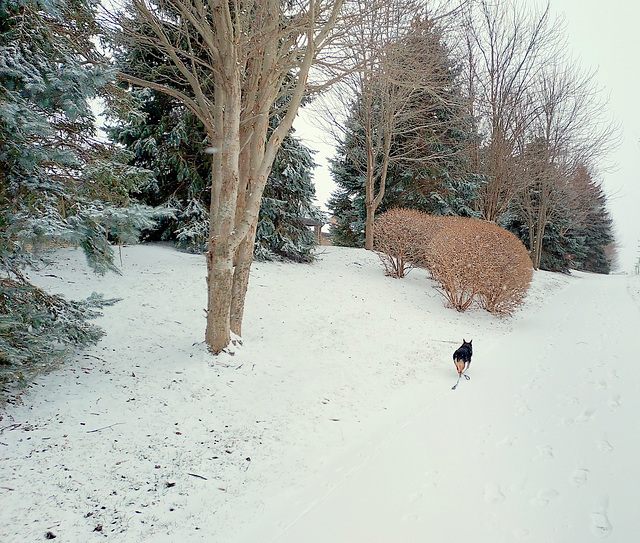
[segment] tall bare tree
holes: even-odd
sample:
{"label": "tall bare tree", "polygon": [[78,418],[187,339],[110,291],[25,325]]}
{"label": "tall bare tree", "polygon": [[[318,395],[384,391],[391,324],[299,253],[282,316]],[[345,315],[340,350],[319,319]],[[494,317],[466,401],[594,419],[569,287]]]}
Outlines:
{"label": "tall bare tree", "polygon": [[466,45],[468,83],[471,113],[477,120],[477,126],[484,139],[476,154],[478,168],[488,178],[478,202],[479,210],[485,220],[498,222],[509,209],[518,191],[515,158],[517,143],[524,135],[531,120],[528,92],[540,74],[546,62],[550,60],[561,42],[562,34],[561,21],[551,19],[550,7],[548,3],[540,10],[530,11],[521,0],[481,0],[472,4],[463,23],[464,38],[460,42]]}
{"label": "tall bare tree", "polygon": [[[375,214],[385,195],[390,165],[397,163],[419,162],[426,164],[445,158],[451,158],[452,146],[437,145],[456,121],[455,115],[462,112],[459,96],[452,92],[449,52],[444,42],[443,29],[453,12],[430,13],[424,2],[409,0],[384,0],[373,14],[369,11],[371,0],[357,0],[358,10],[360,15],[352,29],[348,49],[352,58],[357,59],[352,73],[341,82],[340,87],[334,94],[334,102],[342,112],[341,118],[330,109],[331,128],[337,140],[344,143],[348,137],[351,141],[343,147],[349,161],[364,178],[365,192],[365,249],[373,250],[373,230]],[[441,114],[448,109],[450,114]]]}
{"label": "tall bare tree", "polygon": [[316,87],[328,83],[320,70],[318,80],[310,80],[312,67],[333,64],[337,42],[343,38],[352,15],[346,7],[347,0],[129,0],[126,10],[117,17],[120,39],[148,47],[149,55],[140,61],[138,74],[121,74],[122,79],[132,84],[157,90],[180,100],[203,124],[208,138],[203,143],[211,153],[211,203],[208,249],[206,253],[208,300],[205,339],[211,353],[220,353],[231,342],[231,332],[240,335],[260,202],[275,155],[290,128],[304,97]]}
{"label": "tall bare tree", "polygon": [[[521,170],[515,175],[521,180],[516,198],[520,217],[526,220],[532,261],[536,269],[541,265],[544,235],[548,224],[568,209],[579,209],[573,204],[578,195],[571,180],[576,177],[576,172],[589,167],[594,170],[603,157],[617,142],[617,125],[606,117],[606,102],[595,80],[595,72],[585,72],[563,55],[558,53],[554,62],[548,63],[529,91],[530,119],[525,135],[525,143],[519,150]],[[577,216],[571,222],[582,223]]]}

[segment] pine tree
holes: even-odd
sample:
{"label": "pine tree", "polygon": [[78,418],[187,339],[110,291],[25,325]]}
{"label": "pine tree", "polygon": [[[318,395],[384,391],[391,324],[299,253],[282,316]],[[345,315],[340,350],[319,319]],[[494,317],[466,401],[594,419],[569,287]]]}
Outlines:
{"label": "pine tree", "polygon": [[[606,197],[600,185],[594,180],[593,175],[585,165],[579,164],[562,186],[563,195],[546,227],[542,241],[542,250],[539,269],[550,271],[567,272],[571,269],[575,269],[607,274],[611,271],[611,261],[606,251],[615,241],[613,229],[613,222],[608,211]],[[528,224],[522,213],[515,212],[511,217],[511,222],[508,227],[512,231],[527,245],[530,239]]]}
{"label": "pine tree", "polygon": [[[390,161],[384,196],[376,211],[380,213],[395,207],[417,209],[430,214],[469,216],[476,216],[473,205],[478,189],[484,181],[483,177],[470,172],[468,150],[470,141],[475,137],[471,120],[467,114],[459,82],[459,72],[444,44],[440,31],[428,21],[416,21],[412,27],[412,33],[405,38],[407,50],[425,51],[424,67],[425,77],[438,81],[439,85],[417,97],[414,106],[404,113],[409,128],[400,127],[393,140],[390,156],[394,158]],[[359,142],[363,140],[357,114],[359,97],[353,103],[351,116],[347,121],[344,140],[338,145],[336,155],[331,163],[331,172],[338,187],[327,204],[337,221],[331,231],[333,242],[341,245],[362,246],[365,217],[365,178],[360,164],[366,164]],[[424,47],[412,47],[411,43],[425,43]]]}
{"label": "pine tree", "polygon": [[[160,222],[152,237],[175,241],[179,247],[192,252],[205,251],[208,235],[210,188],[210,162],[205,131],[200,122],[178,101],[156,91],[145,89],[134,89],[131,93],[135,102],[134,109],[111,112],[112,125],[109,129],[110,136],[133,154],[131,164],[154,171],[154,182],[140,187],[140,191],[132,195],[151,205],[163,206],[176,210],[172,217]],[[311,176],[315,165],[310,151],[293,136],[289,135],[285,138],[276,158],[263,195],[253,255],[259,259],[287,259],[305,262],[310,260],[317,240],[303,223],[304,217],[317,218],[318,212],[312,204],[315,194]]]}
{"label": "pine tree", "polygon": [[94,116],[89,101],[107,86],[112,74],[98,63],[99,57],[92,39],[97,31],[94,3],[88,0],[11,0],[2,2],[0,10],[0,368],[4,380],[11,381],[48,366],[60,357],[68,345],[86,345],[98,340],[103,332],[85,322],[105,303],[93,298],[85,302],[68,302],[57,296],[52,296],[28,283],[23,274],[24,267],[38,262],[40,248],[63,244],[82,245],[91,266],[100,273],[113,268],[111,240],[131,241],[141,229],[151,226],[153,213],[149,209],[133,205],[126,207],[126,183],[135,184],[144,173],[126,166],[117,155],[97,141]]}

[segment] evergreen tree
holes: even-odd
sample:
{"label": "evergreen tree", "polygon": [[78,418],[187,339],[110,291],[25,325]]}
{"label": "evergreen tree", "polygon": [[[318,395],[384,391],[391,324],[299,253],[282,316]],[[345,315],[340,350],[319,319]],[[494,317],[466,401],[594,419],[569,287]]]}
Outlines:
{"label": "evergreen tree", "polygon": [[[156,91],[145,89],[134,89],[132,93],[135,107],[126,111],[111,111],[112,125],[109,130],[110,136],[133,154],[131,165],[151,169],[154,173],[154,182],[139,187],[134,195],[146,203],[175,209],[174,215],[159,223],[158,227],[151,235],[160,239],[173,240],[183,249],[194,252],[206,250],[209,216],[211,158],[208,154],[205,131],[200,122],[178,101]],[[285,258],[297,261],[308,261],[312,259],[311,252],[316,243],[313,233],[302,223],[305,217],[318,218],[318,212],[312,204],[315,192],[311,177],[312,171],[315,166],[310,151],[290,134],[285,139],[275,161],[262,199],[254,251],[255,257],[261,259]]]}
{"label": "evergreen tree", "polygon": [[102,331],[85,323],[104,302],[94,299],[80,303],[68,302],[57,296],[52,296],[28,283],[22,272],[24,266],[36,264],[40,248],[64,243],[82,246],[92,267],[100,273],[113,268],[110,240],[131,241],[140,229],[152,225],[152,211],[139,206],[124,207],[128,183],[133,185],[144,173],[128,167],[109,149],[99,144],[89,100],[108,85],[111,74],[98,63],[99,56],[92,40],[97,31],[94,3],[88,0],[9,0],[0,3],[0,369],[5,379],[11,380],[47,366],[57,359],[67,345],[85,345],[98,340]]}
{"label": "evergreen tree", "polygon": [[[606,252],[608,247],[614,243],[613,222],[607,209],[606,197],[602,189],[586,166],[580,164],[568,178],[562,188],[564,196],[548,223],[543,236],[540,269],[551,271],[567,272],[571,269],[575,269],[607,274],[611,272],[611,261]],[[507,226],[527,245],[530,238],[527,222],[518,212],[511,214],[511,223]]]}
{"label": "evergreen tree", "polygon": [[[395,157],[390,163],[386,181],[385,195],[376,212],[381,213],[395,207],[418,209],[429,214],[475,216],[473,204],[478,188],[484,182],[483,177],[470,172],[468,152],[470,140],[475,137],[471,120],[467,114],[459,82],[459,72],[445,46],[440,31],[432,23],[417,21],[412,28],[412,32],[405,40],[407,50],[425,51],[424,67],[425,77],[439,81],[439,87],[417,98],[413,107],[405,115],[411,128],[398,130],[399,136],[394,137],[390,156]],[[365,204],[365,177],[361,167],[366,161],[359,143],[363,139],[357,115],[359,97],[353,103],[351,116],[347,121],[344,140],[337,146],[337,153],[331,163],[331,172],[338,187],[327,204],[337,221],[331,231],[333,242],[340,245],[361,246],[364,240]],[[411,47],[411,42],[425,42],[427,47]]]}

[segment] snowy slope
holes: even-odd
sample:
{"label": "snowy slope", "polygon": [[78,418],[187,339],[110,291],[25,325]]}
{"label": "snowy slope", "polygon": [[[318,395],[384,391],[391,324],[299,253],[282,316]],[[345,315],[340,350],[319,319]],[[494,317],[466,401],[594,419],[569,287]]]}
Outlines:
{"label": "snowy slope", "polygon": [[[254,263],[248,297],[242,345],[233,354],[211,358],[202,344],[205,300],[205,263],[201,257],[183,254],[161,244],[122,248],[122,276],[96,277],[89,273],[79,250],[59,250],[52,267],[30,276],[36,282],[75,299],[95,291],[121,298],[98,322],[109,332],[100,344],[56,372],[39,378],[19,406],[7,406],[0,422],[0,542],[39,541],[50,531],[61,541],[168,541],[239,542],[542,541],[633,541],[639,522],[633,515],[640,479],[637,463],[640,372],[629,346],[640,325],[640,288],[636,277],[559,276],[537,272],[527,303],[515,317],[501,320],[479,311],[460,314],[446,308],[423,271],[415,270],[404,280],[386,279],[376,256],[363,250],[323,247],[314,265]],[[463,338],[473,338],[474,350],[471,378],[452,391],[456,375],[450,356]]]}

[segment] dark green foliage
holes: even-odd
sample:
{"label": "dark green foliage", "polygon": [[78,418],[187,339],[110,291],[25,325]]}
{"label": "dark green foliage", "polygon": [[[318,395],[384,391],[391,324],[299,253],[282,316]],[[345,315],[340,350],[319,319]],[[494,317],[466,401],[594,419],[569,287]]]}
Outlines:
{"label": "dark green foliage", "polygon": [[[394,208],[414,209],[435,215],[478,216],[473,207],[478,189],[485,181],[483,177],[471,172],[468,155],[469,144],[475,136],[471,120],[466,113],[459,81],[459,71],[443,43],[441,33],[430,22],[414,25],[412,34],[405,38],[407,43],[424,41],[431,52],[424,64],[425,77],[434,81],[434,88],[438,87],[439,96],[425,91],[423,96],[416,98],[410,116],[407,112],[409,127],[399,127],[391,146],[391,156],[384,197],[376,211],[377,215]],[[359,101],[355,99],[351,117],[347,123],[345,139],[338,145],[336,156],[332,162],[332,175],[338,187],[327,204],[337,221],[331,231],[333,242],[339,245],[360,246],[364,244],[366,161],[359,143],[363,138],[357,115]],[[434,59],[438,59],[439,65],[434,65]]]}
{"label": "dark green foliage", "polygon": [[37,263],[40,248],[71,244],[83,247],[90,264],[99,273],[113,268],[110,241],[133,241],[141,229],[150,227],[154,211],[142,206],[127,206],[129,189],[148,176],[148,172],[129,167],[122,161],[126,156],[98,141],[90,100],[104,93],[114,73],[101,64],[94,38],[98,30],[95,18],[96,3],[90,0],[10,0],[1,2],[0,17],[0,276],[3,300],[0,336],[5,373],[15,371],[24,377],[47,366],[71,345],[86,345],[96,341],[101,335],[85,321],[95,315],[87,309],[92,305],[81,302],[66,302],[31,285],[22,277],[22,268]]}
{"label": "dark green foliage", "polygon": [[99,57],[91,40],[97,30],[92,2],[80,0],[40,2],[16,0],[6,3],[0,24],[0,198],[1,219],[0,264],[4,270],[15,270],[32,261],[33,253],[39,246],[60,243],[78,244],[86,248],[91,263],[100,266],[100,271],[109,266],[108,240],[131,241],[140,228],[149,226],[154,211],[136,205],[125,212],[117,209],[128,202],[127,191],[147,176],[149,172],[129,167],[120,160],[128,158],[101,144],[96,137],[95,119],[88,102],[105,88],[113,74],[95,63]]}
{"label": "dark green foliage", "polygon": [[[192,252],[200,252],[206,249],[209,225],[211,158],[207,151],[207,141],[204,129],[199,121],[177,101],[160,93],[146,89],[134,89],[132,93],[136,106],[125,113],[112,112],[113,125],[109,130],[110,136],[133,154],[132,165],[153,170],[155,182],[140,187],[133,195],[150,205],[162,205],[175,211],[174,215],[160,222],[157,229],[149,235],[153,238],[175,241],[179,247]],[[316,243],[314,235],[303,223],[303,219],[317,217],[318,213],[311,203],[315,195],[311,174],[315,166],[310,151],[295,138],[289,135],[283,142],[272,168],[262,199],[254,251],[255,257],[259,259],[283,258],[303,262],[312,260],[311,252]]]}
{"label": "dark green foliage", "polygon": [[313,258],[311,251],[317,242],[314,233],[306,227],[303,221],[305,218],[323,221],[322,213],[311,204],[316,193],[310,175],[315,165],[311,152],[294,137],[289,135],[284,140],[275,160],[262,198],[254,253],[256,258],[264,260],[286,259],[298,262],[310,262]]}
{"label": "dark green foliage", "polygon": [[[608,274],[611,270],[611,261],[605,250],[615,242],[612,220],[607,209],[606,197],[600,185],[594,180],[586,167],[580,165],[569,179],[563,190],[567,193],[563,204],[558,204],[554,215],[545,228],[540,269],[551,271],[567,272],[571,269],[583,270],[598,273]],[[513,214],[509,227],[527,245],[529,238],[529,233],[525,223],[517,214]]]}
{"label": "dark green foliage", "polygon": [[99,308],[116,303],[116,299],[104,300],[100,295],[94,294],[84,301],[67,301],[59,295],[51,295],[25,281],[22,276],[15,279],[0,279],[0,384],[5,394],[0,393],[0,397],[10,394],[18,388],[27,384],[36,375],[53,367],[67,356],[74,349],[96,343],[104,334],[100,328],[86,322],[100,315]]}
{"label": "dark green foliage", "polygon": [[130,164],[153,172],[153,176],[149,183],[139,185],[131,191],[132,196],[150,205],[161,206],[174,210],[174,214],[166,216],[149,235],[150,239],[175,240],[180,248],[193,252],[203,251],[206,245],[208,230],[208,214],[211,167],[211,157],[206,152],[206,138],[201,123],[177,101],[163,94],[146,89],[136,88],[131,93],[132,102],[129,108],[123,111],[110,110],[112,126],[107,131],[113,140],[125,146],[131,155]]}

